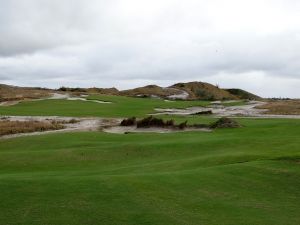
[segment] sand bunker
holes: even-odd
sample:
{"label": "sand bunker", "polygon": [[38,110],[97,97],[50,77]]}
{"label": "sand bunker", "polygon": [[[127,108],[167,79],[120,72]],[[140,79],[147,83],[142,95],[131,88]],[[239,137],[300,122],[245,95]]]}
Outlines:
{"label": "sand bunker", "polygon": [[2,102],[1,101],[0,106],[5,106],[3,107],[8,106],[12,106],[17,104],[21,101],[4,101],[6,102]]}
{"label": "sand bunker", "polygon": [[86,99],[87,95],[80,97],[71,97],[68,93],[64,94],[57,93],[53,93],[51,97],[48,98],[34,99],[19,101],[10,101],[2,102],[1,101],[0,106],[11,106],[21,103],[19,102],[30,101],[39,101],[48,99],[55,100],[63,100],[78,101],[82,101],[98,103],[103,104],[111,104],[112,102],[103,101],[97,100],[90,100]]}
{"label": "sand bunker", "polygon": [[300,115],[274,115],[266,114],[264,113],[268,111],[267,109],[263,109],[255,108],[266,104],[265,102],[257,101],[252,101],[247,104],[248,105],[234,106],[226,107],[218,104],[212,105],[210,106],[212,107],[191,107],[184,109],[168,109],[156,108],[157,113],[151,114],[154,115],[179,115],[184,116],[200,114],[205,112],[206,111],[211,111],[214,116],[219,117],[244,117],[267,118],[285,118],[300,119]]}
{"label": "sand bunker", "polygon": [[110,104],[113,102],[109,102],[97,100],[89,100],[84,98],[78,97],[70,97],[65,100],[75,101],[77,100],[81,101],[92,102],[104,104]]}
{"label": "sand bunker", "polygon": [[48,98],[49,99],[63,99],[73,101],[78,101],[76,100],[83,101],[92,102],[104,104],[111,104],[112,102],[103,101],[97,100],[89,100],[85,98],[89,96],[87,95],[85,95],[81,97],[71,97],[68,93],[64,94],[57,93],[53,93],[52,97]]}
{"label": "sand bunker", "polygon": [[188,99],[189,95],[189,93],[183,90],[181,90],[174,88],[169,88],[167,89],[172,89],[182,92],[179,94],[171,95],[166,98],[174,100],[179,99],[184,100]]}
{"label": "sand bunker", "polygon": [[51,97],[47,98],[50,99],[56,99],[54,100],[59,99],[66,99],[70,97],[70,96],[71,95],[67,94],[53,93]]}
{"label": "sand bunker", "polygon": [[170,133],[179,132],[196,131],[207,132],[211,132],[211,130],[207,128],[187,128],[183,130],[178,129],[166,128],[151,127],[149,128],[138,128],[135,126],[126,126],[128,127],[120,126],[116,126],[114,127],[104,128],[103,131],[109,133],[119,134],[138,133]]}
{"label": "sand bunker", "polygon": [[[13,121],[41,121],[41,122],[45,121],[54,120],[65,124],[64,125],[64,128],[59,130],[54,130],[41,132],[25,133],[21,133],[10,135],[8,135],[0,137],[0,139],[4,139],[24,136],[39,135],[49,133],[68,132],[73,131],[71,132],[82,131],[98,131],[102,129],[103,128],[111,126],[118,126],[121,120],[117,119],[97,118],[83,118],[63,117],[53,116],[49,117],[35,116],[10,116],[1,118],[6,120]],[[66,121],[70,121],[73,120],[75,121],[71,123],[64,123],[64,122]]]}
{"label": "sand bunker", "polygon": [[[65,117],[51,116],[47,117],[43,116],[10,116],[6,117],[2,117],[1,119],[11,121],[38,121],[42,122],[52,120],[63,123],[65,128],[58,130],[54,130],[39,132],[25,133],[21,133],[9,135],[1,136],[0,139],[5,139],[26,136],[39,135],[52,133],[67,132],[72,132],[95,131],[101,131],[109,133],[121,134],[132,133],[165,133],[180,132],[195,131],[210,132],[211,130],[207,128],[188,127],[182,130],[178,129],[170,128],[161,128],[157,127],[145,128],[138,128],[135,126],[129,126],[125,127],[123,126],[119,126],[121,122],[121,119],[107,118],[81,118]],[[65,122],[73,120],[75,122]]]}

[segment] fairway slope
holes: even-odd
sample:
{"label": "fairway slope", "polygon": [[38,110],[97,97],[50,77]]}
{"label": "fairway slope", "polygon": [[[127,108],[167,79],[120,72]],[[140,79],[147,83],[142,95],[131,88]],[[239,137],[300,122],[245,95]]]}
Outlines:
{"label": "fairway slope", "polygon": [[298,225],[300,221],[300,194],[299,133],[300,121],[283,119],[238,119],[244,127],[237,129],[219,129],[211,133],[200,133],[194,132],[166,134],[143,134],[117,135],[98,132],[53,134],[4,140],[0,140],[0,173],[1,209],[0,220],[3,224],[42,225],[70,224],[74,225],[117,224],[144,225],[148,224],[175,225],[203,225],[234,225],[238,224],[253,225]]}

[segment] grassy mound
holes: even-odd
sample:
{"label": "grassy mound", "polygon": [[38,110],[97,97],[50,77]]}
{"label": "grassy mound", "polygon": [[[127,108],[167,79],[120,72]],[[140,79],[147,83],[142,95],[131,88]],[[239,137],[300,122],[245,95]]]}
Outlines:
{"label": "grassy mound", "polygon": [[216,86],[212,85],[208,83],[200,82],[190,82],[188,83],[177,83],[170,87],[182,90],[183,90],[189,93],[189,98],[191,99],[212,100],[235,100],[239,99],[239,98],[231,94],[225,90],[221,89]]}
{"label": "grassy mound", "polygon": [[148,86],[122,91],[119,94],[121,95],[135,97],[160,97],[165,98],[171,95],[173,95],[180,94],[181,92],[175,89],[164,88],[156,85],[148,85]]}

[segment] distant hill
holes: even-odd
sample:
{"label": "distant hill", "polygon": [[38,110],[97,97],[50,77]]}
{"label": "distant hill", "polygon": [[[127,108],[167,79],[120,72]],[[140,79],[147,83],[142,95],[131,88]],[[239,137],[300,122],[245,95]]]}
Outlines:
{"label": "distant hill", "polygon": [[66,87],[62,87],[56,90],[64,92],[70,92],[74,94],[74,95],[79,94],[85,94],[83,93],[90,94],[99,94],[114,95],[118,95],[119,91],[119,90],[113,87],[114,88],[95,88],[97,87],[89,88],[78,88],[80,87],[74,88]]}
{"label": "distant hill", "polygon": [[119,94],[119,90],[113,87],[114,88],[88,88],[87,91],[89,93],[96,93],[100,94],[113,95],[117,95]]}
{"label": "distant hill", "polygon": [[240,89],[223,89],[225,90],[231,94],[239,98],[240,99],[257,100],[261,100],[262,98],[258,96],[244,90]]}
{"label": "distant hill", "polygon": [[146,97],[172,99],[203,100],[233,100],[244,99],[257,100],[262,99],[258,96],[240,89],[222,89],[209,83],[199,82],[190,82],[186,83],[178,83],[168,87],[162,87],[155,85],[150,85],[127,90],[120,91],[115,88],[76,88],[62,87],[56,90],[37,88],[18,87],[0,84],[0,101],[10,101],[28,99],[33,99],[45,97],[50,95],[54,92],[67,92],[73,95],[90,94],[96,94],[117,95],[135,97]]}
{"label": "distant hill", "polygon": [[178,83],[171,86],[173,88],[179,89],[185,91],[190,94],[189,95],[189,99],[214,100],[236,100],[240,98],[234,95],[233,95],[227,91],[220,88],[211,84],[202,82],[190,82],[188,83]]}
{"label": "distant hill", "polygon": [[176,89],[169,88],[165,88],[155,85],[147,85],[149,86],[141,87],[137,88],[128,90],[120,91],[119,94],[120,95],[136,97],[157,97],[166,98],[169,96],[179,94],[181,93],[181,91]]}

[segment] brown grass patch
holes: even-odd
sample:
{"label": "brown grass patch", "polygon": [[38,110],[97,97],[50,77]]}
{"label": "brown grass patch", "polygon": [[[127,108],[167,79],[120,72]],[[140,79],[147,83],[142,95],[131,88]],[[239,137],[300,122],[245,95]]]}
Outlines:
{"label": "brown grass patch", "polygon": [[187,83],[177,83],[170,87],[182,90],[183,90],[189,93],[189,99],[213,100],[235,100],[240,99],[236,96],[231,94],[227,91],[219,88],[219,87],[212,85],[208,83],[200,82],[191,82]]}
{"label": "brown grass patch", "polygon": [[275,101],[271,101],[264,105],[258,107],[256,108],[263,109],[268,109],[268,111],[264,113],[266,114],[285,115],[300,115],[300,100],[279,100]]}
{"label": "brown grass patch", "polygon": [[10,86],[8,85],[4,85],[0,84],[0,102],[11,101],[16,101],[30,99],[38,99],[47,97],[51,96],[51,90],[39,88],[26,88]]}
{"label": "brown grass patch", "polygon": [[64,125],[56,121],[48,121],[44,122],[38,121],[17,121],[1,120],[0,123],[0,136],[15,134],[19,133],[23,133],[40,132],[51,130],[56,130],[63,129]]}
{"label": "brown grass patch", "polygon": [[181,91],[175,89],[167,88],[163,88],[159,86],[155,85],[148,85],[148,86],[136,88],[134,89],[126,90],[119,92],[119,94],[125,96],[144,97],[153,97],[155,96],[165,98],[171,95],[181,94]]}

